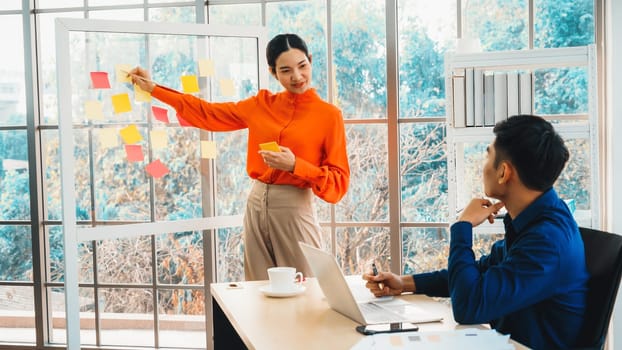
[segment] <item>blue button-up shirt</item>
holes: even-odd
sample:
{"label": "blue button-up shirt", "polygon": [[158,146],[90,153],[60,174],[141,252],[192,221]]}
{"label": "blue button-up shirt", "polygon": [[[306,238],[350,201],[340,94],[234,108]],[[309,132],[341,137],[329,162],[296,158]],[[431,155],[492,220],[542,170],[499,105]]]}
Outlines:
{"label": "blue button-up shirt", "polygon": [[455,320],[460,323],[471,324],[490,323],[493,328],[534,349],[562,349],[572,347],[577,340],[582,326],[586,305],[588,273],[586,267],[583,242],[576,223],[566,204],[558,196],[554,189],[549,189],[512,220],[508,214],[504,219],[506,232],[504,239],[494,243],[489,254],[476,261],[472,248],[473,227],[469,222],[457,222],[451,226],[450,252],[447,270],[414,275],[417,292],[435,296],[450,296]]}

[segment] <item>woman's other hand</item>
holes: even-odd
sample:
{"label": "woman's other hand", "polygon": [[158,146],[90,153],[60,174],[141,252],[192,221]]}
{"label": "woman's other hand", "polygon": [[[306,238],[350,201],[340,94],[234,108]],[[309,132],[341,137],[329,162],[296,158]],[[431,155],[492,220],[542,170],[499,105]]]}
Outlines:
{"label": "woman's other hand", "polygon": [[280,146],[278,147],[282,150],[279,152],[260,150],[259,152],[263,159],[266,165],[272,168],[281,170],[289,172],[293,172],[295,165],[296,158],[292,151],[288,147]]}

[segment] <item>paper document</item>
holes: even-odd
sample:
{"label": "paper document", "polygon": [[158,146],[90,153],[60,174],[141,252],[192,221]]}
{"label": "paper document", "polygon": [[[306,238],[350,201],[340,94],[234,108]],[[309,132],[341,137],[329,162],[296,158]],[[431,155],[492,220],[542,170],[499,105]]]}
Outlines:
{"label": "paper document", "polygon": [[483,349],[492,350],[509,350],[514,349],[514,345],[509,342],[509,335],[502,335],[494,330],[469,328],[449,331],[423,332],[385,333],[367,336],[354,345],[350,350],[367,350],[376,349],[389,350],[406,349],[429,350],[457,349],[466,350],[479,350]]}

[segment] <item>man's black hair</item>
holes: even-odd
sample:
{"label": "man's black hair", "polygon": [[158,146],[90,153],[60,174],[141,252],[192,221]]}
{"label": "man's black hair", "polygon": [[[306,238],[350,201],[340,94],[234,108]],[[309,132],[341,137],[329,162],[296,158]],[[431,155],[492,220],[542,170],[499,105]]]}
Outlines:
{"label": "man's black hair", "polygon": [[494,164],[497,168],[501,161],[507,160],[514,166],[522,183],[528,188],[535,190],[544,191],[552,187],[560,174],[569,158],[569,153],[563,140],[550,123],[541,117],[533,115],[516,115],[496,124],[493,130],[496,137],[494,144],[496,155]]}

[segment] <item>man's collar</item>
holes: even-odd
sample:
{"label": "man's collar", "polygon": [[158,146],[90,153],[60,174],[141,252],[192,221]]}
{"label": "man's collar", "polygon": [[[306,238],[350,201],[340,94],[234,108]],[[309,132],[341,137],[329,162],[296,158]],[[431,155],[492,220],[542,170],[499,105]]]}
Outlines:
{"label": "man's collar", "polygon": [[558,196],[555,190],[551,186],[551,188],[545,191],[522,211],[518,215],[516,218],[511,218],[509,214],[504,218],[504,224],[506,225],[511,224],[516,232],[520,232],[524,229],[526,225],[530,224],[533,220],[535,218],[541,214],[549,204],[555,200]]}

